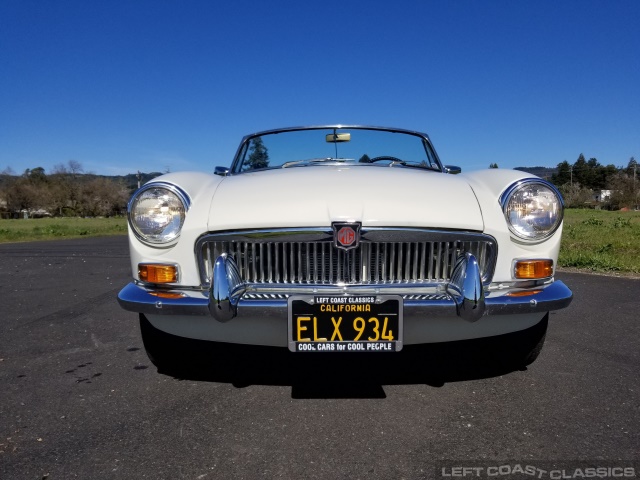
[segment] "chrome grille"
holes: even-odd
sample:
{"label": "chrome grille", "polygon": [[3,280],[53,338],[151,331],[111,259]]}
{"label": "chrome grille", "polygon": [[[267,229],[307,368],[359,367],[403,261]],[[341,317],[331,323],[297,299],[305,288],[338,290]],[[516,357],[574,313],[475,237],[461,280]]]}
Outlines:
{"label": "chrome grille", "polygon": [[339,285],[433,284],[449,281],[456,257],[465,252],[470,252],[475,255],[481,267],[484,282],[491,279],[496,256],[495,241],[490,236],[463,232],[447,232],[403,229],[399,230],[380,229],[363,231],[360,245],[355,249],[345,251],[334,246],[330,231],[258,231],[207,235],[198,242],[197,250],[203,285],[209,285],[215,260],[223,252],[234,258],[243,281],[252,284]]}

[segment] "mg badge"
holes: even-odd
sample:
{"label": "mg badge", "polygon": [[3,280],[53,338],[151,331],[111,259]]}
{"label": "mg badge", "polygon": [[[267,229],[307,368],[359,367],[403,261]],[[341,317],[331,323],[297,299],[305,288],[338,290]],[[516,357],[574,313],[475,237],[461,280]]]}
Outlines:
{"label": "mg badge", "polygon": [[331,224],[334,234],[334,245],[338,248],[345,250],[356,248],[360,242],[360,233],[361,223],[345,223],[335,222]]}

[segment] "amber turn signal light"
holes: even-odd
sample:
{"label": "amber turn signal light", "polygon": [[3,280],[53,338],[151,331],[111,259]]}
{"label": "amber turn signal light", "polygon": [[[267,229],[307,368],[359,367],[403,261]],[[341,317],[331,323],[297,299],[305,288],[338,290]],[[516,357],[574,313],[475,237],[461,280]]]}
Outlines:
{"label": "amber turn signal light", "polygon": [[536,295],[542,292],[542,290],[526,290],[524,291],[515,291],[507,293],[506,296],[511,297],[523,297]]}
{"label": "amber turn signal light", "polygon": [[138,264],[138,275],[140,280],[144,282],[160,284],[167,283],[176,283],[178,278],[177,266],[173,265],[159,264]]}
{"label": "amber turn signal light", "polygon": [[541,279],[553,276],[553,260],[547,259],[541,259],[539,260],[520,260],[515,262],[514,275],[516,279]]}
{"label": "amber turn signal light", "polygon": [[149,292],[150,295],[166,299],[178,299],[183,298],[186,296],[182,293],[170,292]]}

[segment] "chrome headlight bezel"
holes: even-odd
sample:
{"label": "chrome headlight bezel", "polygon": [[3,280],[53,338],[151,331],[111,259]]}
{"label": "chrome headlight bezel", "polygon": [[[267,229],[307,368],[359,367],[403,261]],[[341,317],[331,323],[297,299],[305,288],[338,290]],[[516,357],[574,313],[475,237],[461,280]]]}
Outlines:
{"label": "chrome headlight bezel", "polygon": [[[160,248],[167,248],[173,246],[179,239],[185,219],[191,203],[189,196],[181,189],[175,185],[163,182],[153,182],[143,186],[134,193],[128,204],[127,209],[128,221],[132,232],[139,241],[149,246]],[[178,213],[177,226],[174,220],[170,221],[161,232],[153,234],[145,232],[144,228],[137,219],[136,211],[139,200],[152,190],[156,190],[160,192],[164,191],[168,198],[171,202],[177,201]]]}
{"label": "chrome headlight bezel", "polygon": [[[518,240],[530,243],[538,243],[546,240],[552,236],[562,224],[564,212],[564,202],[561,194],[554,185],[544,180],[535,178],[529,178],[515,182],[504,191],[499,200],[509,230]],[[541,197],[542,195],[532,195],[536,187],[544,189],[543,195],[552,195],[553,200],[546,199],[549,209],[540,212],[548,218],[541,217],[539,212],[528,215],[529,218],[522,216],[519,223],[513,222],[519,219],[513,216],[514,208],[513,202],[519,194],[527,193],[531,196]],[[544,225],[544,220],[549,221],[548,225]]]}

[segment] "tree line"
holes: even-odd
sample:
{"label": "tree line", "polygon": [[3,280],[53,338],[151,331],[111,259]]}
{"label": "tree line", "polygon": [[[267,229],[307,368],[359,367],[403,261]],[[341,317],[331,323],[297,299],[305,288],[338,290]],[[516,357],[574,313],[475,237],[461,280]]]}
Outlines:
{"label": "tree line", "polygon": [[[106,177],[84,172],[82,165],[71,159],[67,164],[57,164],[49,175],[42,167],[25,170],[21,175],[16,175],[9,167],[0,173],[0,218],[22,218],[26,216],[111,216],[124,214],[128,200],[138,185],[160,175],[160,173],[132,174],[122,177]],[[635,208],[640,204],[640,172],[636,161],[632,156],[625,168],[612,165],[601,165],[596,158],[587,159],[581,153],[573,165],[566,161],[559,163],[556,169],[518,167],[519,170],[530,171],[535,170],[554,171],[548,179],[559,188],[568,207],[598,206],[612,209]],[[250,166],[263,164],[267,153],[259,144],[252,153]],[[498,168],[498,164],[491,164],[489,168]],[[533,173],[543,176],[539,171]]]}
{"label": "tree line", "polygon": [[16,175],[9,167],[0,173],[0,215],[4,218],[19,218],[35,216],[73,216],[88,217],[121,215],[125,213],[128,200],[136,185],[131,185],[131,181],[127,182],[126,177],[108,177],[85,173],[82,166],[79,162],[71,160],[66,164],[56,165],[51,173],[47,174],[44,168],[40,167],[25,170],[21,175]]}
{"label": "tree line", "polygon": [[637,162],[632,156],[626,167],[617,167],[613,165],[601,165],[596,158],[587,159],[581,153],[578,158],[573,164],[569,164],[566,160],[558,164],[556,171],[551,177],[551,182],[558,187],[563,195],[566,204],[570,207],[578,207],[596,204],[612,209],[629,208],[636,208],[640,202],[639,192],[640,182]]}

